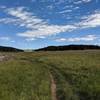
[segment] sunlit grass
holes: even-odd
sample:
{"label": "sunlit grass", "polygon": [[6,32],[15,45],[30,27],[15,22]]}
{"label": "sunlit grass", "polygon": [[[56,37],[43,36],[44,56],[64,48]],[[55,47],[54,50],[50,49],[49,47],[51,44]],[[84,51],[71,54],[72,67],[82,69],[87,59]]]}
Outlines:
{"label": "sunlit grass", "polygon": [[28,53],[30,52],[20,53],[3,53],[11,57],[12,58],[7,61],[0,62],[0,100],[51,100],[50,75],[49,75],[51,72],[55,80],[57,88],[56,92],[59,100],[99,100],[100,98],[100,51],[64,51],[60,52],[34,52]]}

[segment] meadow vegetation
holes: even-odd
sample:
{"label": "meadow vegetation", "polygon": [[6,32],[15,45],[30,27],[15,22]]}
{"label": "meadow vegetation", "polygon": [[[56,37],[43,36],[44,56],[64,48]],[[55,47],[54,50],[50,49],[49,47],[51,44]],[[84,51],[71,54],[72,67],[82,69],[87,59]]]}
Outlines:
{"label": "meadow vegetation", "polygon": [[92,50],[94,51],[85,50],[87,51],[60,51],[44,52],[45,51],[38,52],[31,52],[7,53],[3,53],[1,54],[9,56],[9,59],[5,61],[0,62],[0,100],[52,100],[51,87],[51,80],[50,75],[51,73],[53,77],[56,85],[56,92],[57,100],[100,100],[100,51]]}

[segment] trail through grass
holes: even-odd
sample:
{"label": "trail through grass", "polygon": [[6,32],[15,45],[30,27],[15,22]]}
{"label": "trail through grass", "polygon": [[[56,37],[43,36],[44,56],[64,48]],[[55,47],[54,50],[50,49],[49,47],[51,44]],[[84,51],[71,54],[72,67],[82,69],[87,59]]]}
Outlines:
{"label": "trail through grass", "polygon": [[56,89],[56,84],[53,76],[50,72],[51,85],[51,92],[52,100],[57,100]]}
{"label": "trail through grass", "polygon": [[13,58],[5,61],[0,62],[0,100],[54,100],[52,99],[59,100],[100,100],[100,51],[64,51],[60,52],[46,52],[20,53],[2,53]]}

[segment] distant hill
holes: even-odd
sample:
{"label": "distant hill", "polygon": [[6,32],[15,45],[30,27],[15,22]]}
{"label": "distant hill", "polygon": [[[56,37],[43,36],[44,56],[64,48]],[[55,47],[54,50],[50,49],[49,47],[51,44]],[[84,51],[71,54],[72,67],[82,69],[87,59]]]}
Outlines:
{"label": "distant hill", "polygon": [[87,50],[92,49],[90,50],[96,49],[100,50],[100,46],[94,45],[66,45],[62,46],[50,46],[43,48],[41,48],[34,51],[58,51],[71,50]]}
{"label": "distant hill", "polygon": [[0,46],[0,52],[23,52],[23,50],[11,47]]}

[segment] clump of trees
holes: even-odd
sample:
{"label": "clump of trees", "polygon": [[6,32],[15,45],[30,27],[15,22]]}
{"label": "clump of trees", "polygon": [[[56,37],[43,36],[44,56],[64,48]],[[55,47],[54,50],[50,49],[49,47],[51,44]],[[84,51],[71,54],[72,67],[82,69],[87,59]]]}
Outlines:
{"label": "clump of trees", "polygon": [[100,49],[100,46],[94,45],[66,45],[62,46],[50,46],[43,48],[41,48],[34,51],[58,51],[71,50],[82,50],[95,49]]}
{"label": "clump of trees", "polygon": [[23,50],[14,48],[12,47],[8,47],[0,46],[0,52],[23,52]]}

